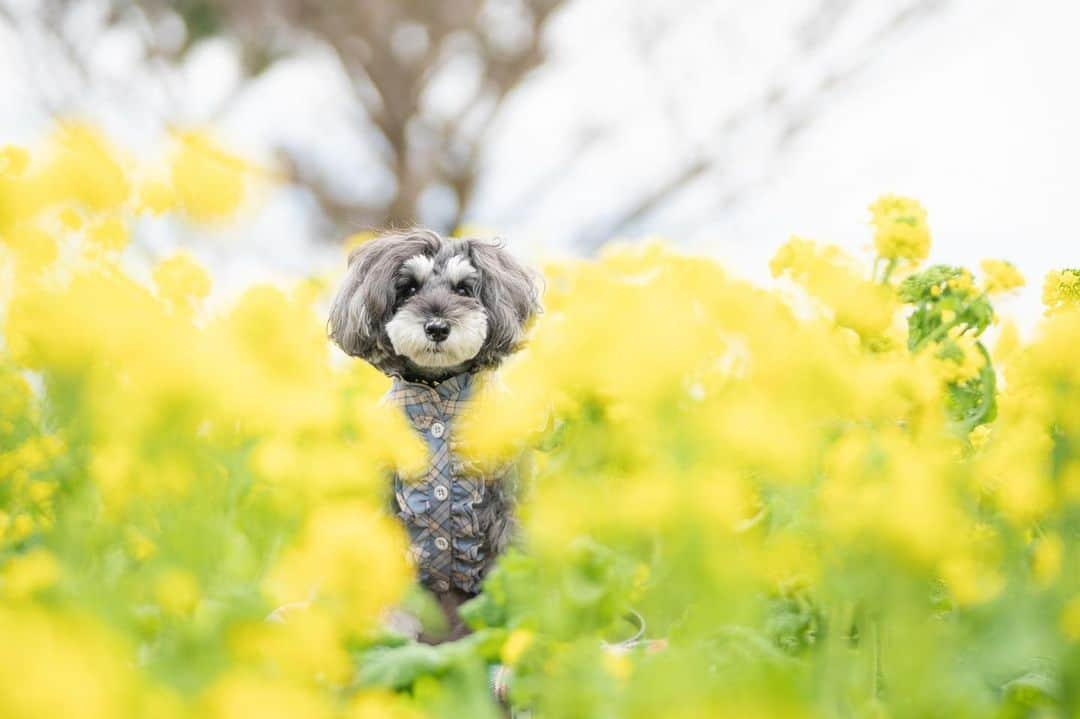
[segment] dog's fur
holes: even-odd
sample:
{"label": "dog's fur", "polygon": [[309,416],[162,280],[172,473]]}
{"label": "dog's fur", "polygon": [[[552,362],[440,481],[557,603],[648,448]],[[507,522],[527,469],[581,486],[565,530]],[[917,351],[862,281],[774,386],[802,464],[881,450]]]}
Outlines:
{"label": "dog's fur", "polygon": [[[497,242],[468,239],[444,238],[429,230],[417,230],[383,235],[360,246],[350,254],[348,271],[333,301],[329,321],[329,335],[347,354],[362,358],[388,375],[398,375],[407,380],[435,383],[463,372],[493,368],[520,346],[527,325],[539,309],[538,285],[533,274],[516,260]],[[449,325],[449,337],[436,344],[425,333],[426,322],[444,319]]]}
{"label": "dog's fur", "polygon": [[[528,323],[539,310],[539,287],[532,273],[512,257],[500,243],[469,239],[443,238],[433,231],[418,230],[384,235],[362,245],[350,255],[348,271],[332,303],[329,320],[329,335],[347,354],[362,358],[386,374],[408,381],[435,385],[457,375],[491,369],[520,346]],[[498,501],[502,490],[489,492],[483,501],[488,513],[482,530],[486,567],[493,563],[503,544],[487,535],[502,527],[512,527],[511,503]],[[437,637],[421,633],[419,640],[432,643],[459,638],[468,631],[456,608],[471,596],[454,586],[448,587],[430,587],[447,619],[448,633]],[[401,497],[394,497],[403,520],[407,509]],[[501,482],[504,474],[490,480]]]}

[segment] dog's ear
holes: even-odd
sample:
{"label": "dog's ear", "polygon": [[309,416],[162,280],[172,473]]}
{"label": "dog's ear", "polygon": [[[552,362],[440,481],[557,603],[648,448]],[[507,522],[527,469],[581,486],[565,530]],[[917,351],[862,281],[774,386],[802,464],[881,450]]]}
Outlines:
{"label": "dog's ear", "polygon": [[367,358],[377,342],[377,323],[384,303],[368,301],[367,295],[371,294],[376,301],[380,295],[369,286],[374,279],[372,270],[386,250],[386,241],[382,238],[376,238],[365,243],[351,252],[348,259],[348,269],[338,288],[331,305],[328,323],[328,335],[347,355]]}
{"label": "dog's ear", "polygon": [[348,269],[332,302],[328,323],[328,335],[343,351],[352,356],[360,357],[378,366],[392,351],[383,338],[385,325],[391,318],[395,301],[394,280],[403,262],[415,254],[434,254],[440,242],[439,237],[433,233],[417,230],[405,233],[383,235],[367,242],[351,252],[348,261]]}
{"label": "dog's ear", "polygon": [[540,310],[540,285],[537,275],[516,260],[499,241],[468,240],[470,260],[480,273],[480,300],[488,314],[488,337],[477,359],[481,365],[492,365],[517,348],[529,323]]}

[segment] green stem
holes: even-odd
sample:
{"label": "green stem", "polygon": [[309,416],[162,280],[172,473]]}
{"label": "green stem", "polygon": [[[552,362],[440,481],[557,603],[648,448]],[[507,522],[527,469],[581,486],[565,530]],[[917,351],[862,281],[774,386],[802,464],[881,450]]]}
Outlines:
{"label": "green stem", "polygon": [[897,258],[890,258],[884,272],[880,283],[884,285],[888,284],[890,278],[898,263]]}
{"label": "green stem", "polygon": [[962,424],[962,428],[965,435],[980,424],[990,420],[989,416],[995,407],[996,377],[991,356],[981,342],[976,342],[976,347],[984,359],[984,366],[979,370],[982,377],[982,399],[978,413]]}
{"label": "green stem", "polygon": [[970,306],[972,302],[968,302],[955,310],[956,318],[951,322],[940,326],[935,330],[924,338],[911,349],[913,353],[917,352],[928,343],[936,341],[945,335],[954,327],[960,324],[960,319]]}
{"label": "green stem", "polygon": [[826,704],[834,716],[844,716],[848,714],[846,701],[847,689],[850,685],[851,659],[849,635],[857,607],[853,601],[841,600],[831,607],[827,621],[821,684],[823,688]]}
{"label": "green stem", "polygon": [[959,324],[959,320],[954,320],[947,324],[943,324],[931,333],[926,336],[911,349],[914,354],[927,344],[936,341],[947,334],[951,329]]}
{"label": "green stem", "polygon": [[872,687],[872,696],[874,700],[882,700],[883,684],[883,674],[881,658],[881,638],[880,621],[876,619],[871,621],[871,626],[873,633],[873,669],[874,673]]}

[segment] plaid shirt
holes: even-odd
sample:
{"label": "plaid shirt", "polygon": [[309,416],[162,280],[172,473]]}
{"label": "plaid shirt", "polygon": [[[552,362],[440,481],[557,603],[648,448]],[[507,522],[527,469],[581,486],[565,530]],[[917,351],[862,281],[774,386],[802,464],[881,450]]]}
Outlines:
{"label": "plaid shirt", "polygon": [[461,460],[453,431],[453,423],[465,410],[475,379],[475,374],[467,373],[452,377],[435,386],[409,382],[395,376],[388,399],[402,408],[411,424],[424,440],[429,450],[430,462],[425,472],[417,476],[403,477],[395,473],[393,482],[397,513],[404,523],[410,539],[410,553],[418,569],[420,583],[437,593],[444,593],[453,588],[469,594],[477,594],[484,577],[513,534],[514,524],[511,514],[516,478],[515,465],[506,465],[483,472],[474,464]]}

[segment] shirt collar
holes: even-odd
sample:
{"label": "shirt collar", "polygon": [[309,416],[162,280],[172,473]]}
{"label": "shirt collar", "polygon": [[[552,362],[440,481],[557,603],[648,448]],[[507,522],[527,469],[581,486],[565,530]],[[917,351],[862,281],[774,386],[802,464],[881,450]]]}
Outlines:
{"label": "shirt collar", "polygon": [[454,415],[470,394],[474,383],[475,372],[466,372],[451,377],[435,385],[408,381],[397,375],[392,377],[392,384],[388,397],[396,404],[404,408],[410,417],[435,414]]}

